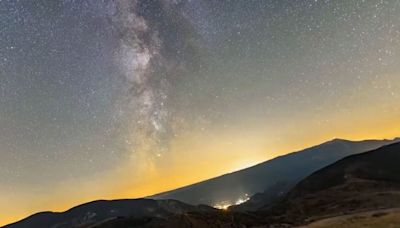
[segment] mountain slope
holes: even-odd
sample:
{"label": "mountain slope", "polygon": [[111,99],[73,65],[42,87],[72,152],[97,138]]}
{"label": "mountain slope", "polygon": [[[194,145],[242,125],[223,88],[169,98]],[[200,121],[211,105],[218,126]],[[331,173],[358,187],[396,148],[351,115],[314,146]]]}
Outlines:
{"label": "mountain slope", "polygon": [[[327,218],[331,218],[331,222],[341,220],[345,223],[351,222],[352,226],[347,227],[363,227],[357,226],[357,218],[360,224],[383,224],[382,227],[387,227],[386,225],[400,222],[398,215],[390,213],[399,211],[400,205],[400,168],[400,142],[371,151],[347,157],[312,174],[297,184],[281,202],[271,208],[270,207],[253,212],[212,211],[187,213],[159,219],[154,219],[145,221],[132,218],[120,218],[100,224],[95,228],[120,228],[130,226],[152,228],[158,227],[173,228],[183,228],[190,227],[194,228],[211,227],[219,228],[228,227],[290,227],[309,224],[311,222],[318,221],[316,227],[325,227],[317,225],[326,223]],[[347,215],[349,219],[345,221]]]}
{"label": "mountain slope", "polygon": [[[261,192],[273,190],[274,194],[268,196],[272,202],[275,198],[284,194],[299,181],[319,169],[349,155],[360,153],[399,141],[399,139],[391,140],[371,140],[355,142],[346,140],[336,139],[308,149],[282,156],[249,168],[182,188],[150,197],[156,199],[173,199],[192,204],[204,204],[208,205],[227,204],[233,204],[247,195],[253,195]],[[249,207],[245,207],[246,210],[255,209],[260,206],[257,201]]]}
{"label": "mountain slope", "polygon": [[[267,227],[271,225],[282,226],[302,225],[326,218],[339,217],[343,215],[400,207],[400,163],[400,143],[395,143],[366,153],[353,155],[340,160],[315,172],[301,181],[280,201],[271,207],[269,198],[259,197],[264,200],[265,207],[253,212],[241,212],[217,210],[206,206],[193,206],[174,200],[160,200],[142,199],[130,200],[96,201],[81,205],[62,213],[45,212],[36,214],[16,223],[6,226],[6,228],[58,228],[69,227],[106,228],[129,227],[169,227],[173,228],[198,227]],[[344,145],[348,146],[357,144],[359,149],[361,145],[373,145],[362,142],[351,142],[340,140],[336,140],[311,149],[311,151],[319,151],[315,149],[334,147],[340,149]],[[277,188],[281,188],[278,183]]]}
{"label": "mountain slope", "polygon": [[5,226],[5,228],[53,228],[88,227],[111,219],[122,217],[128,217],[138,219],[143,219],[151,217],[156,218],[165,218],[175,214],[179,214],[191,211],[200,211],[215,210],[206,206],[192,206],[173,200],[163,200],[159,201],[148,199],[128,199],[126,200],[121,200],[105,201],[107,200],[96,201],[80,205],[62,213],[46,212],[38,213],[16,223]]}
{"label": "mountain slope", "polygon": [[400,207],[400,143],[396,143],[372,151],[347,157],[314,173],[297,184],[295,188],[291,190],[282,202],[272,208],[266,207],[264,212],[260,212],[268,216],[275,215],[272,220],[290,222],[288,223],[299,224],[327,217],[332,217],[359,212]]}

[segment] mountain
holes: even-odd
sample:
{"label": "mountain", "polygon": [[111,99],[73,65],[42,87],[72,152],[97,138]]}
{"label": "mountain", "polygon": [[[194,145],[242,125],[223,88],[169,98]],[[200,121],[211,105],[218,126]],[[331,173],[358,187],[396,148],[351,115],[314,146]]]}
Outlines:
{"label": "mountain", "polygon": [[104,200],[87,203],[73,208],[65,212],[60,213],[50,212],[42,212],[31,216],[16,223],[5,226],[4,228],[59,228],[82,227],[91,227],[109,220],[128,217],[130,218],[146,220],[146,218],[165,218],[175,214],[181,214],[190,211],[194,212],[199,211],[216,210],[206,206],[192,206],[173,200],[162,200],[158,201],[149,199],[128,199],[126,200],[116,200],[108,201]]}
{"label": "mountain", "polygon": [[167,218],[151,218],[147,219],[123,218],[116,218],[91,227],[92,228],[125,228],[129,227],[142,228],[214,228],[233,228],[256,227],[260,227],[266,223],[263,220],[249,214],[237,213],[238,214],[227,213],[220,211],[215,211],[211,212],[194,212],[172,216]]}
{"label": "mountain", "polygon": [[[176,193],[184,193],[189,190],[206,199],[208,194],[214,197],[221,193],[221,183],[230,184],[222,189],[227,192],[230,187],[235,189],[240,182],[245,185],[242,189],[253,187],[267,186],[265,191],[252,197],[241,210],[217,210],[208,206],[194,206],[175,200],[136,199],[128,200],[96,201],[80,205],[62,213],[46,212],[38,213],[18,222],[5,226],[5,228],[62,228],[66,227],[95,228],[146,227],[184,228],[189,227],[258,227],[303,225],[316,220],[360,212],[389,208],[400,207],[400,158],[400,143],[395,143],[375,150],[378,146],[400,141],[396,140],[374,140],[355,142],[344,140],[334,140],[302,151],[277,158],[248,169],[227,175],[189,187],[177,190]],[[315,168],[347,155],[352,155],[314,172]],[[369,148],[375,148],[370,152],[356,154]],[[305,180],[302,175],[309,175]],[[238,178],[235,183],[232,178]],[[205,191],[200,194],[200,189]],[[210,185],[210,189],[204,188]],[[218,194],[213,193],[214,189]]]}
{"label": "mountain", "polygon": [[265,202],[266,196],[271,202],[283,195],[294,186],[297,182],[321,168],[349,155],[360,153],[399,141],[399,139],[389,140],[378,140],[352,141],[336,139],[331,141],[297,152],[282,156],[243,170],[225,175],[172,191],[163,193],[148,198],[157,199],[173,199],[195,205],[199,204],[214,205],[233,205],[242,200],[257,193],[267,192],[268,194],[260,195],[261,201],[253,197],[251,202],[237,209],[250,210],[254,210],[261,206],[260,202]]}
{"label": "mountain", "polygon": [[268,206],[262,209],[258,212],[271,218],[269,222],[278,221],[293,224],[299,224],[306,223],[323,218],[329,218],[368,211],[372,211],[393,208],[400,208],[400,143],[396,143],[372,151],[347,157],[314,173],[297,184],[280,203],[272,207]]}
{"label": "mountain", "polygon": [[117,228],[130,227],[153,228],[159,227],[170,228],[184,228],[189,227],[193,228],[254,227],[262,228],[273,227],[291,227],[303,225],[310,227],[343,227],[337,224],[353,224],[345,227],[376,227],[377,223],[381,227],[397,227],[400,222],[400,174],[400,142],[371,151],[347,157],[312,174],[298,183],[282,200],[271,207],[270,205],[253,212],[240,212],[219,210],[190,212],[160,219],[140,220],[133,218],[117,218],[98,225],[92,228]]}

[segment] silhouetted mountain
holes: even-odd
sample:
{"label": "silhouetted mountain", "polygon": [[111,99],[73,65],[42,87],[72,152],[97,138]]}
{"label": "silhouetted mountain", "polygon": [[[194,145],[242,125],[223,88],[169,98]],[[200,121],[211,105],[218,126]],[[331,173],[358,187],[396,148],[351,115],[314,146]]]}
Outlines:
{"label": "silhouetted mountain", "polygon": [[162,200],[158,201],[149,199],[130,199],[128,200],[120,200],[106,201],[104,200],[87,203],[73,208],[65,212],[60,213],[46,212],[38,213],[16,223],[4,227],[9,228],[55,228],[88,227],[94,226],[95,224],[100,223],[117,218],[130,218],[146,220],[146,218],[165,218],[175,214],[181,214],[190,211],[201,211],[214,210],[213,208],[205,206],[192,206],[173,200]]}
{"label": "silhouetted mountain", "polygon": [[[16,223],[6,226],[6,228],[58,228],[71,227],[90,228],[155,227],[176,228],[195,227],[277,227],[307,224],[312,221],[344,214],[388,208],[400,207],[400,152],[400,142],[361,154],[356,154],[362,150],[396,141],[382,141],[374,140],[358,142],[354,142],[343,140],[334,140],[306,150],[277,158],[246,170],[227,175],[219,178],[247,177],[256,178],[263,183],[267,182],[268,178],[272,178],[274,184],[267,184],[268,188],[264,193],[255,195],[241,210],[219,210],[206,206],[193,206],[174,200],[158,200],[146,199],[103,201],[95,201],[78,206],[61,213],[45,212],[36,214]],[[299,182],[287,175],[293,175],[298,178],[321,164],[346,154],[355,154],[338,161],[316,172]],[[204,182],[193,186],[188,190],[199,187],[203,188],[210,183]],[[209,194],[215,196],[212,189],[204,189],[203,197]],[[265,205],[252,213],[248,209]],[[289,190],[296,181],[295,187]],[[216,178],[211,183],[220,180]],[[176,192],[181,192],[186,189],[181,189]],[[253,179],[249,183],[257,181]]]}
{"label": "silhouetted mountain", "polygon": [[275,215],[271,221],[283,221],[287,223],[300,224],[327,217],[332,217],[364,211],[376,210],[380,209],[400,207],[400,143],[396,143],[372,151],[347,157],[314,173],[297,184],[288,194],[284,200],[272,208],[268,205],[265,211],[259,213],[264,214],[268,216]]}
{"label": "silhouetted mountain", "polygon": [[[368,152],[347,157],[314,173],[300,182],[275,206],[253,212],[212,211],[192,212],[173,216],[166,218],[143,219],[127,218],[117,218],[98,225],[92,228],[115,228],[132,227],[153,228],[157,227],[172,228],[184,228],[188,227],[195,228],[211,227],[215,228],[232,227],[290,227],[307,224],[315,220],[369,211],[371,219],[386,215],[390,211],[381,209],[400,208],[400,165],[400,142]],[[400,218],[391,218],[396,224],[400,222]],[[386,221],[382,221],[383,227],[387,227]]]}
{"label": "silhouetted mountain", "polygon": [[[239,200],[258,193],[267,192],[260,198],[268,197],[271,202],[284,194],[299,181],[319,169],[349,155],[355,154],[378,148],[382,146],[390,144],[400,140],[369,140],[357,142],[339,139],[336,139],[316,146],[297,152],[282,156],[243,170],[225,175],[172,191],[160,194],[150,197],[156,199],[173,199],[194,205],[199,204],[213,205],[222,204],[234,204]],[[256,196],[252,201],[238,208],[246,210],[254,210],[263,205],[258,200],[256,203]]]}

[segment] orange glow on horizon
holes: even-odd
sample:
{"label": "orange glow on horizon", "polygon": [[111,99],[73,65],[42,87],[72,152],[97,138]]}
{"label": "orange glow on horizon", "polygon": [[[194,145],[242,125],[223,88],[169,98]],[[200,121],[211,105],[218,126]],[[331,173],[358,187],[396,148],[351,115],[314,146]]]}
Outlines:
{"label": "orange glow on horizon", "polygon": [[[23,218],[40,211],[64,211],[79,204],[98,199],[139,198],[174,189],[241,169],[287,153],[306,148],[337,137],[353,140],[376,139],[390,139],[400,135],[400,118],[392,118],[385,118],[381,121],[372,122],[368,125],[360,124],[365,120],[359,119],[360,123],[354,122],[351,123],[359,128],[352,128],[354,131],[348,131],[345,124],[335,127],[335,131],[318,129],[321,135],[294,135],[299,140],[294,140],[294,136],[287,138],[290,144],[277,140],[275,145],[266,145],[262,138],[258,139],[253,135],[244,142],[239,140],[240,135],[234,135],[231,131],[228,135],[221,134],[221,140],[217,141],[211,141],[202,147],[196,147],[205,139],[200,135],[187,135],[174,142],[172,146],[171,166],[164,169],[151,171],[144,179],[134,181],[129,178],[130,174],[129,170],[133,164],[127,164],[123,167],[101,176],[98,180],[87,183],[81,183],[79,188],[72,188],[78,184],[70,181],[54,188],[54,193],[45,200],[43,198],[37,199],[35,204],[29,205],[22,209],[4,200],[0,204],[9,206],[10,212],[1,217],[0,224],[4,225]],[[210,153],[200,153],[198,158],[184,152],[190,147],[190,145]],[[234,138],[233,143],[229,146],[222,139],[230,136]],[[246,155],[240,152],[248,146],[254,152]],[[21,198],[21,203],[14,204],[20,206],[25,198]],[[218,152],[226,147],[225,152]],[[26,194],[27,198],[33,197]],[[374,129],[373,131],[367,129]]]}

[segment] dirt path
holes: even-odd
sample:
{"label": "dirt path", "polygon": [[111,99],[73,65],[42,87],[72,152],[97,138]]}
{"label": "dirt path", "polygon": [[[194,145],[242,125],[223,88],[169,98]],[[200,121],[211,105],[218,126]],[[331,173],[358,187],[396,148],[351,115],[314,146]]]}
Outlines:
{"label": "dirt path", "polygon": [[320,220],[307,225],[300,228],[347,228],[370,227],[389,227],[387,228],[394,227],[400,227],[400,208],[394,208],[388,209],[377,210],[359,213],[334,217]]}

